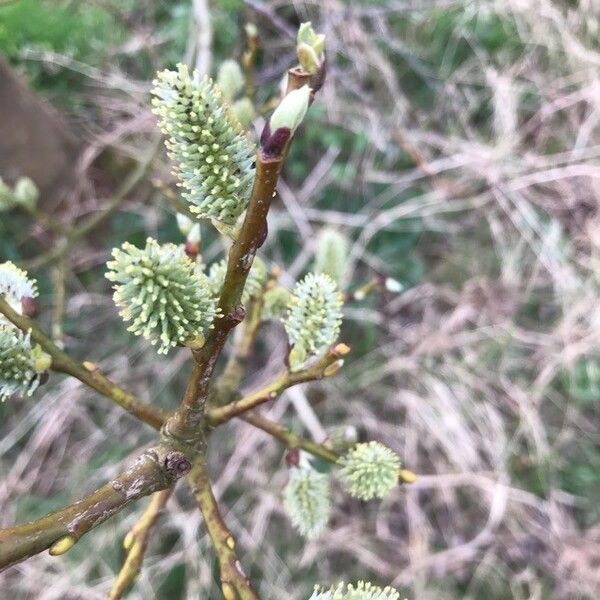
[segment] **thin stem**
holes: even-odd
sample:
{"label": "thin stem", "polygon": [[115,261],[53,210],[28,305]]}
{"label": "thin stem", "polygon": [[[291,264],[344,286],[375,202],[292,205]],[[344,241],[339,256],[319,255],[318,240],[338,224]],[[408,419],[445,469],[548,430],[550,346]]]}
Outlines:
{"label": "thin stem", "polygon": [[333,464],[338,463],[339,455],[323,445],[306,439],[292,432],[282,425],[263,416],[256,412],[248,412],[240,416],[244,421],[262,430],[280,441],[289,449],[298,448],[305,450],[314,456],[319,457]]}
{"label": "thin stem", "polygon": [[338,344],[316,363],[303,370],[296,372],[284,371],[271,383],[254,393],[226,405],[212,408],[207,411],[207,421],[212,426],[216,426],[257,407],[266,402],[271,401],[280,396],[283,391],[297,384],[316,380],[334,375],[337,371],[336,365],[341,366],[337,361],[351,350],[344,344]]}
{"label": "thin stem", "polygon": [[221,514],[211,487],[204,455],[200,455],[194,462],[192,470],[188,476],[188,482],[194,494],[219,561],[221,585],[221,589],[226,600],[258,600],[258,596],[251,586],[249,581],[243,571],[235,550],[236,543]]}
{"label": "thin stem", "polygon": [[226,274],[219,302],[219,306],[223,317],[216,322],[204,347],[194,353],[194,363],[193,370],[180,407],[165,425],[165,433],[179,438],[188,443],[194,443],[204,422],[204,413],[207,401],[210,381],[218,358],[230,332],[244,317],[244,309],[241,303],[242,292],[255,255],[258,249],[264,242],[267,232],[267,215],[276,186],[282,162],[282,157],[265,158],[260,149],[257,154],[256,171],[253,189],[243,224],[238,237],[230,249]]}
{"label": "thin stem", "polygon": [[140,518],[124,538],[123,546],[127,552],[127,557],[109,593],[108,600],[120,600],[134,582],[140,571],[151,532],[161,512],[164,508],[174,489],[174,486],[154,493],[148,506]]}
{"label": "thin stem", "polygon": [[171,486],[176,480],[189,472],[191,464],[188,458],[180,452],[161,444],[142,453],[134,464],[114,479],[87,497],[61,510],[33,522],[0,531],[0,570],[49,548],[51,555],[60,555],[69,550],[83,535],[120,511],[135,500]]}
{"label": "thin stem", "polygon": [[39,328],[35,322],[27,317],[16,312],[4,299],[0,296],[0,312],[17,327],[25,332],[31,331],[31,338],[41,346],[43,350],[51,356],[52,360],[51,368],[55,371],[69,374],[110,399],[128,412],[156,429],[160,428],[166,417],[163,412],[145,403],[110,380],[91,362],[79,363],[62,350]]}

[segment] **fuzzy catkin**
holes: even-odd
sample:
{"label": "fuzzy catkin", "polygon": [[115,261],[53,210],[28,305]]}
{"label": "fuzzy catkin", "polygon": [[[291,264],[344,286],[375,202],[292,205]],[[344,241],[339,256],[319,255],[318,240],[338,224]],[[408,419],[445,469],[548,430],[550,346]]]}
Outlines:
{"label": "fuzzy catkin", "polygon": [[340,471],[340,477],[347,492],[354,497],[364,500],[369,500],[375,498],[383,498],[397,486],[401,464],[399,457],[391,450],[379,442],[372,441],[358,444],[342,457],[338,463],[343,467]]}
{"label": "fuzzy catkin", "polygon": [[287,314],[283,321],[292,350],[290,357],[290,365],[292,369],[296,369],[303,365],[310,356],[319,356],[336,341],[339,334],[342,318],[341,310],[343,301],[335,283],[328,275],[309,273],[303,280],[296,284],[289,302]]}
{"label": "fuzzy catkin", "polygon": [[37,283],[33,280],[28,278],[27,272],[19,268],[10,261],[0,264],[0,294],[6,297],[8,302],[19,302],[24,298],[34,298],[38,296]]}
{"label": "fuzzy catkin", "polygon": [[0,402],[17,392],[30,396],[39,385],[39,373],[50,366],[49,356],[42,352],[39,346],[32,346],[29,333],[25,334],[20,330],[8,324],[0,324]]}
{"label": "fuzzy catkin", "polygon": [[[242,295],[241,301],[243,305],[247,305],[250,300],[259,296],[266,282],[268,273],[265,263],[260,258],[255,257],[247,278]],[[220,295],[225,278],[227,269],[227,259],[221,259],[210,266],[208,273],[208,278],[212,294],[218,298]]]}
{"label": "fuzzy catkin", "polygon": [[309,466],[290,469],[288,481],[283,491],[283,503],[294,527],[304,536],[310,539],[317,537],[324,529],[329,519],[331,508],[331,488],[328,476],[315,470]]}
{"label": "fuzzy catkin", "polygon": [[208,288],[205,277],[194,262],[185,256],[181,248],[172,244],[161,245],[154,239],[148,237],[145,248],[140,249],[127,242],[119,249],[113,249],[113,261],[109,261],[106,277],[114,283],[114,301],[121,309],[120,313],[125,322],[132,322],[127,331],[142,336],[158,347],[158,353],[167,353],[169,349],[179,343],[186,345],[198,344],[217,315],[216,303]]}
{"label": "fuzzy catkin", "polygon": [[190,203],[190,211],[201,217],[210,218],[230,226],[234,225],[247,206],[254,176],[253,165],[255,150],[222,98],[221,92],[208,77],[200,80],[196,71],[192,79],[187,66],[179,64],[176,71],[166,70],[159,73],[153,83],[153,111],[159,118],[159,126],[167,138],[165,142],[169,155],[175,164],[174,171],[184,192],[183,197]]}
{"label": "fuzzy catkin", "polygon": [[312,595],[309,600],[398,600],[400,596],[398,591],[393,588],[389,587],[382,588],[369,582],[359,581],[355,584],[350,584],[340,583],[327,589],[319,586],[316,586]]}

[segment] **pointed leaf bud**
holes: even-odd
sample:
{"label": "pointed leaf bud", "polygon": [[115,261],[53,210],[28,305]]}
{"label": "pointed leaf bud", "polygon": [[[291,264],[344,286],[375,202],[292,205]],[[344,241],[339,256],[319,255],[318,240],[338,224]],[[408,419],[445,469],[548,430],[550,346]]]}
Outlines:
{"label": "pointed leaf bud", "polygon": [[186,215],[181,213],[177,213],[176,218],[177,223],[179,230],[183,236],[187,237],[195,223]]}
{"label": "pointed leaf bud", "polygon": [[297,55],[301,66],[306,72],[315,75],[320,68],[324,60],[325,35],[321,34],[316,34],[312,26],[311,22],[305,22],[300,25],[297,36]]}
{"label": "pointed leaf bud", "polygon": [[27,177],[22,177],[17,182],[14,189],[14,194],[16,202],[31,210],[35,209],[39,196],[39,191],[33,180]]}
{"label": "pointed leaf bud", "polygon": [[320,61],[318,56],[313,47],[306,43],[299,43],[297,46],[297,55],[301,66],[307,73],[314,74],[316,73],[320,65]]}
{"label": "pointed leaf bud", "polygon": [[292,91],[283,98],[278,106],[273,113],[270,120],[270,129],[273,133],[282,128],[288,129],[294,131],[303,120],[308,108],[311,90],[309,86],[305,84],[302,88]]}

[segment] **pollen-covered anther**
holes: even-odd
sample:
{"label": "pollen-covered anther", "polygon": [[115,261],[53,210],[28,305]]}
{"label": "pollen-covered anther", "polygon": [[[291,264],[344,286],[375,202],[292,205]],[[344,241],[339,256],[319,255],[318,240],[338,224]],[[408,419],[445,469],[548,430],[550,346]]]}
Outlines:
{"label": "pollen-covered anther", "polygon": [[107,263],[109,270],[106,277],[114,283],[114,301],[121,309],[120,313],[124,321],[131,323],[127,331],[140,335],[158,347],[158,353],[165,353],[176,344],[189,345],[197,349],[203,342],[206,331],[210,328],[218,312],[215,301],[209,290],[205,276],[194,262],[185,255],[182,248],[171,244],[160,245],[156,240],[148,237],[145,248],[140,249],[126,242],[121,248],[113,250],[113,260]]}

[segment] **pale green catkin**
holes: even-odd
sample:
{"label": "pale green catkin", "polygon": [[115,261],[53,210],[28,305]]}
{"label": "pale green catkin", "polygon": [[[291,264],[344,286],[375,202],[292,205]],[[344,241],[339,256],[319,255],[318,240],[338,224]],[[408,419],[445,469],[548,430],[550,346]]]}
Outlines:
{"label": "pale green catkin", "polygon": [[[242,304],[246,305],[250,300],[259,296],[266,282],[268,274],[267,268],[264,262],[260,258],[255,257],[246,281],[241,300]],[[212,294],[218,298],[220,294],[224,282],[227,269],[227,260],[223,259],[211,265],[208,272],[208,279]]]}
{"label": "pale green catkin", "polygon": [[195,263],[184,254],[182,248],[171,244],[160,245],[156,240],[148,237],[145,248],[140,249],[127,242],[119,249],[113,249],[113,260],[107,263],[108,268],[107,279],[115,283],[114,301],[121,309],[120,313],[125,322],[132,322],[127,331],[142,336],[158,347],[158,353],[167,353],[170,348],[178,344],[195,345],[212,325],[217,313],[216,303],[207,285],[206,279]]}
{"label": "pale green catkin", "polygon": [[232,101],[241,91],[243,89],[245,81],[244,75],[238,62],[231,59],[229,59],[222,62],[218,70],[216,82],[224,97],[228,102]]}
{"label": "pale green catkin", "polygon": [[10,324],[1,323],[0,328],[0,400],[4,401],[10,396],[17,392],[30,396],[39,385],[39,375],[50,367],[51,361],[50,356],[43,352],[39,345],[32,346],[29,333],[26,334]]}
{"label": "pale green catkin", "polygon": [[325,227],[320,231],[317,240],[314,271],[317,273],[323,273],[330,276],[336,283],[340,283],[345,272],[347,265],[349,251],[347,238],[334,228]]}
{"label": "pale green catkin", "polygon": [[339,292],[335,283],[328,275],[309,273],[301,282],[297,283],[292,293],[288,307],[287,314],[283,321],[292,350],[290,354],[290,365],[292,369],[298,369],[311,357],[320,355],[335,343],[339,334],[342,318],[341,310],[343,302],[342,296]]}
{"label": "pale green catkin", "polygon": [[355,584],[350,584],[340,583],[327,589],[319,586],[316,586],[312,595],[309,600],[398,600],[400,596],[399,592],[393,588],[389,587],[382,588],[368,582],[359,581]]}
{"label": "pale green catkin", "polygon": [[281,319],[285,314],[291,298],[291,292],[288,290],[280,286],[276,286],[264,292],[263,301],[263,308],[261,316],[262,320],[274,320]]}
{"label": "pale green catkin", "polygon": [[196,72],[192,80],[187,66],[179,64],[176,71],[167,70],[160,72],[154,82],[153,112],[159,117],[160,128],[167,137],[165,143],[170,157],[175,164],[174,171],[184,191],[182,195],[190,204],[190,212],[232,226],[247,207],[254,175],[253,165],[255,149],[223,100],[220,91],[208,77],[200,80]]}
{"label": "pale green catkin", "polygon": [[20,302],[24,298],[34,298],[38,296],[37,284],[35,280],[28,278],[27,272],[19,268],[10,261],[8,261],[0,264],[0,295],[5,296],[10,303]]}
{"label": "pale green catkin", "polygon": [[340,471],[340,476],[343,486],[349,494],[362,500],[369,500],[375,498],[382,498],[389,494],[398,484],[399,475],[401,464],[399,457],[391,450],[379,442],[372,441],[367,443],[359,443],[342,457],[338,462],[342,467]]}
{"label": "pale green catkin", "polygon": [[283,503],[293,525],[302,535],[310,539],[316,538],[324,529],[330,517],[331,505],[331,487],[329,478],[326,474],[320,473],[309,466],[289,469],[289,479],[283,491]]}

